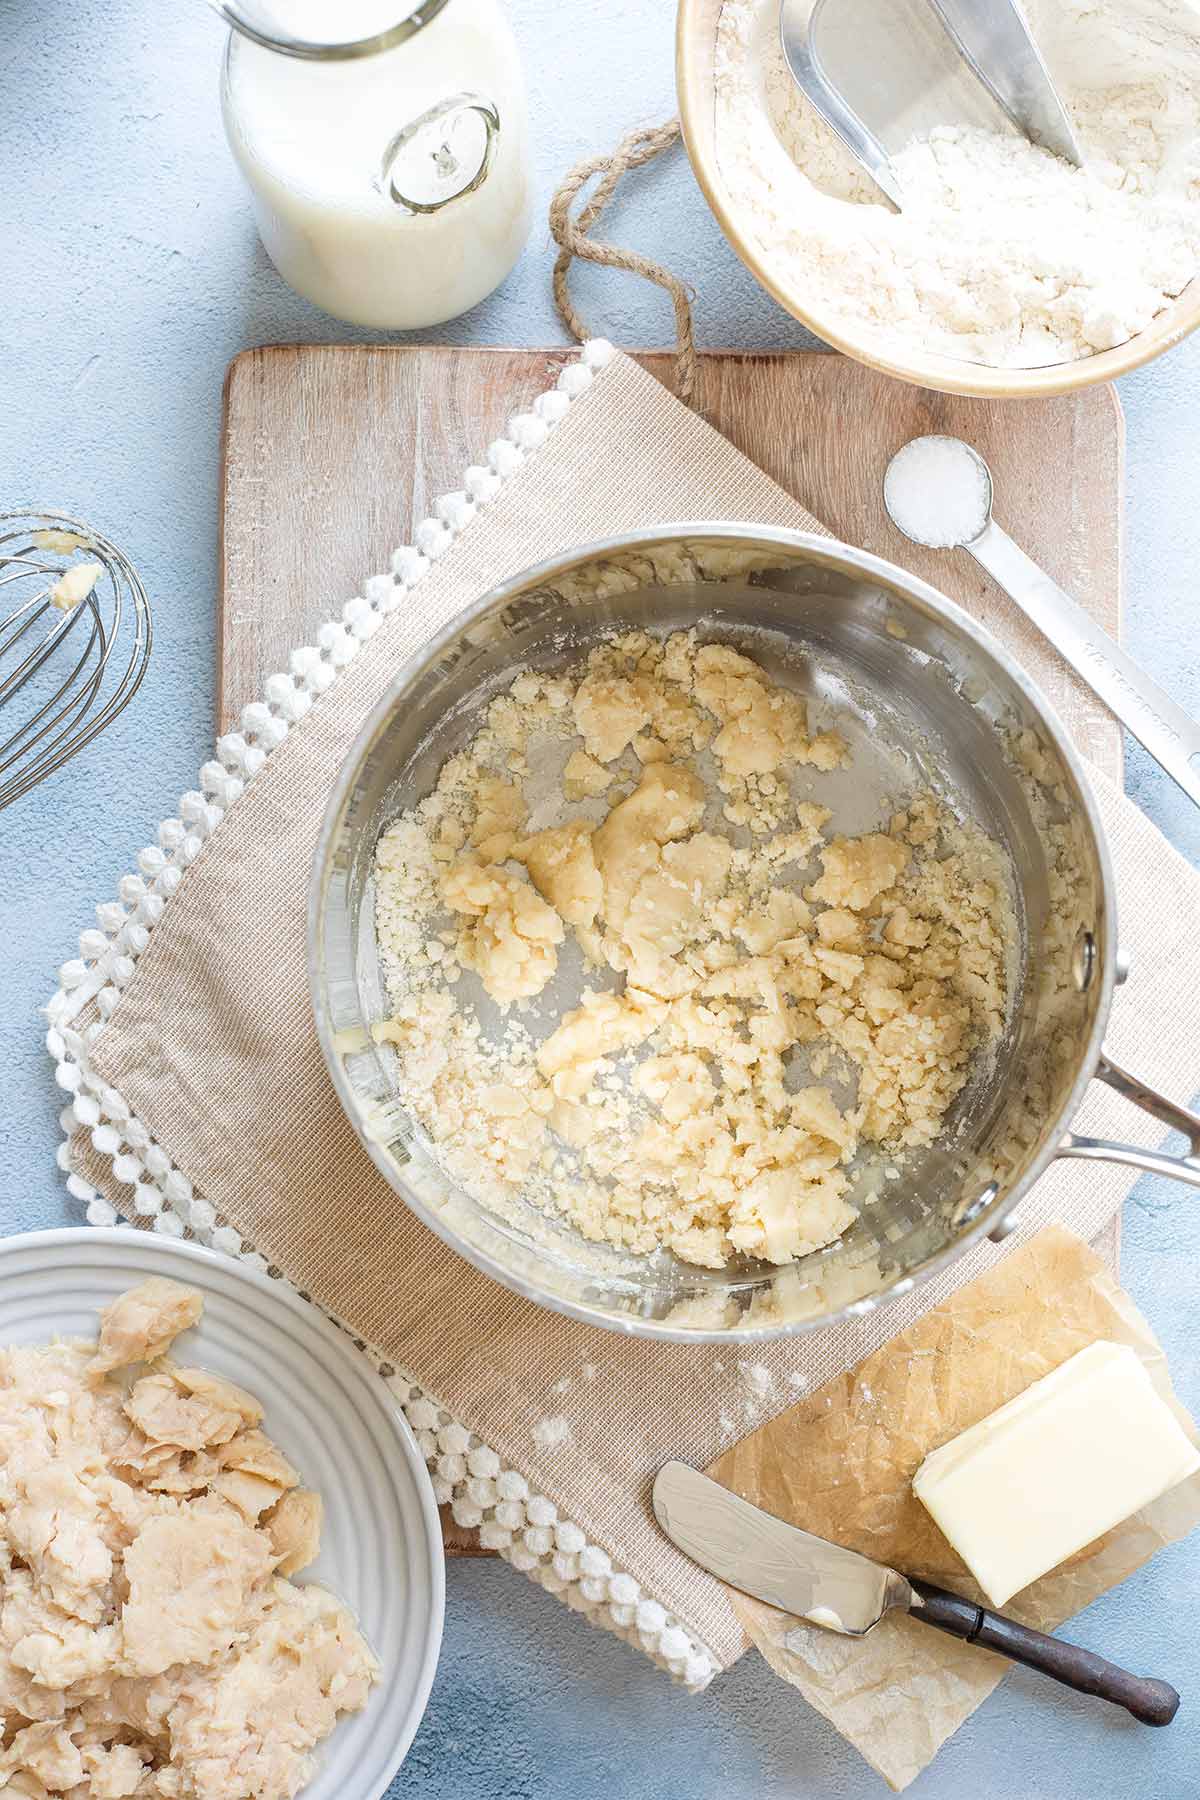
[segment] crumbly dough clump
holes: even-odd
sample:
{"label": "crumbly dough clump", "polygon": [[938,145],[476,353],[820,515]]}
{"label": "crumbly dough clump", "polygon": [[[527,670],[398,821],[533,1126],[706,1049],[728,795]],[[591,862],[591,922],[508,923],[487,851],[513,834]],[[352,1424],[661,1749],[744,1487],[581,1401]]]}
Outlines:
{"label": "crumbly dough clump", "polygon": [[153,1277],[121,1296],[102,1315],[99,1345],[71,1342],[0,1351],[0,1711],[0,1790],[34,1800],[60,1795],[80,1800],[291,1800],[313,1773],[312,1752],[343,1712],[361,1710],[380,1669],[344,1604],[323,1589],[286,1580],[317,1555],[321,1504],[260,1428],[263,1408],[243,1389],[202,1369],[178,1366],[165,1357],[174,1336],[200,1319],[201,1295],[169,1280]]}
{"label": "crumbly dough clump", "polygon": [[[933,1142],[979,1048],[1000,1035],[1006,1008],[1006,953],[1013,927],[1000,850],[929,796],[919,796],[876,831],[853,838],[830,834],[831,811],[806,795],[820,776],[847,764],[848,746],[837,731],[810,731],[805,702],[731,645],[632,633],[601,645],[567,675],[524,673],[491,705],[469,750],[446,763],[433,794],[384,832],[377,849],[376,927],[394,1012],[375,1035],[396,1048],[401,1098],[435,1142],[448,1173],[494,1204],[520,1191],[591,1238],[642,1254],[666,1246],[690,1261],[719,1267],[741,1252],[782,1265],[836,1240],[852,1222],[849,1165],[864,1146],[895,1155]],[[538,1007],[570,940],[586,971],[577,1005]],[[479,1003],[455,996],[466,970],[483,984]],[[503,1029],[484,1030],[481,1001],[506,1013]]]}

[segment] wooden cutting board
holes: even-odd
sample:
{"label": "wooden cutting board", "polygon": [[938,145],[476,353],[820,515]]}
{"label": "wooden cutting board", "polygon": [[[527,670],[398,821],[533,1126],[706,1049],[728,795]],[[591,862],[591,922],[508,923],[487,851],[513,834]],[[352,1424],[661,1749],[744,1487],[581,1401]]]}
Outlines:
{"label": "wooden cutting board", "polygon": [[[217,704],[219,730],[228,730],[297,645],[313,642],[316,632],[412,532],[512,417],[552,384],[573,351],[303,345],[266,347],[236,357],[226,382],[223,439]],[[1124,425],[1115,392],[1109,385],[1045,401],[982,402],[897,384],[833,353],[712,353],[701,356],[697,404],[711,423],[846,541],[888,557],[931,581],[1007,640],[1060,710],[1081,750],[1114,779],[1121,779],[1121,729],[1049,648],[1014,629],[1014,610],[966,555],[919,551],[893,530],[881,504],[881,475],[892,452],[915,434],[941,431],[967,438],[989,459],[995,482],[997,516],[1114,637],[1121,631]],[[674,359],[658,353],[637,356],[640,363],[670,386]],[[472,1538],[446,1521],[449,1550],[474,1550]],[[1116,1224],[1099,1247],[1116,1260]]]}

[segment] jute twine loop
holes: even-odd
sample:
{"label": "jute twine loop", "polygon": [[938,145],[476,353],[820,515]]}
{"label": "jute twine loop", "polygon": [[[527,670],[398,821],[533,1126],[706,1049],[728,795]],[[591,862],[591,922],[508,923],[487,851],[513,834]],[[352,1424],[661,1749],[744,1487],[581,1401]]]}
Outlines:
{"label": "jute twine loop", "polygon": [[[553,269],[553,290],[556,306],[568,330],[581,342],[592,336],[576,309],[568,290],[568,270],[575,257],[603,266],[633,273],[660,286],[669,294],[675,311],[677,389],[679,397],[690,404],[696,384],[696,355],[691,308],[692,292],[682,281],[660,265],[636,253],[590,237],[591,229],[603,214],[624,174],[649,162],[678,141],[681,123],[675,118],[662,126],[638,128],[630,132],[610,155],[599,154],[583,160],[570,171],[553,196],[549,211],[550,231],[560,249]],[[596,175],[601,178],[575,217],[571,211],[582,190]]]}

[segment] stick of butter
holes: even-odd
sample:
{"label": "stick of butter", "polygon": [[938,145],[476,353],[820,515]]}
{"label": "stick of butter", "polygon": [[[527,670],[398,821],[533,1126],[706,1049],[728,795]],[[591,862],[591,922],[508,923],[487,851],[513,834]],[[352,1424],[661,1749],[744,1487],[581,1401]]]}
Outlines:
{"label": "stick of butter", "polygon": [[1088,1346],[999,1409],[927,1456],[914,1478],[912,1488],[993,1604],[998,1606],[1200,1468],[1200,1455],[1152,1383],[1143,1363],[1131,1346],[1101,1341]]}

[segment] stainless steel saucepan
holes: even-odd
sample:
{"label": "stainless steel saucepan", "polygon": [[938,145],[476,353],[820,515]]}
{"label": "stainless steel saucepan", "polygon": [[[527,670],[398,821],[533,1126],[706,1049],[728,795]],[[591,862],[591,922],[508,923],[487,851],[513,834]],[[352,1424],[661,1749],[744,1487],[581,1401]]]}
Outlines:
{"label": "stainless steel saucepan", "polygon": [[[981,1238],[1010,1230],[1033,1183],[1057,1157],[1101,1158],[1169,1175],[1200,1188],[1200,1120],[1116,1065],[1102,1048],[1115,985],[1120,979],[1112,872],[1095,803],[1063,725],[1005,649],[946,598],[891,564],[823,538],[748,525],[699,523],[664,527],[592,545],[528,570],[477,601],[399,672],[357,738],[326,810],[310,888],[310,973],[319,1037],[337,1092],[370,1155],[405,1205],[474,1265],[529,1298],[598,1326],[683,1341],[787,1335],[879,1306],[950,1263]],[[842,1241],[783,1270],[748,1259],[720,1271],[702,1270],[665,1253],[638,1259],[594,1244],[518,1202],[500,1216],[456,1186],[441,1170],[429,1142],[396,1101],[391,1047],[372,1043],[369,1027],[389,1014],[373,929],[373,854],[380,831],[432,789],[442,763],[471,740],[483,706],[525,666],[560,667],[606,636],[636,627],[659,633],[690,628],[744,648],[850,738],[852,767],[820,778],[810,794],[832,807],[839,831],[869,831],[912,791],[930,786],[1007,848],[1019,926],[1006,1031],[955,1101],[938,1144],[904,1158],[893,1176],[866,1162],[853,1195],[860,1216]],[[1071,1125],[1092,1079],[1106,1082],[1191,1142],[1185,1157],[1079,1136]]]}

